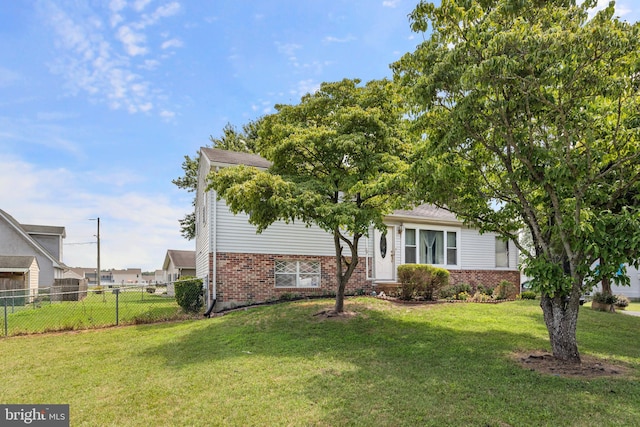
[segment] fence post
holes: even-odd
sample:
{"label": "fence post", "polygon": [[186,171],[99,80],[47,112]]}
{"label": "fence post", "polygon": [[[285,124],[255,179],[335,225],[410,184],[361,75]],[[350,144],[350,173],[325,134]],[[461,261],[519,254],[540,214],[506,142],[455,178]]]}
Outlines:
{"label": "fence post", "polygon": [[116,298],[116,326],[118,326],[119,322],[119,296],[120,290],[119,288],[115,288],[114,290],[113,288],[113,294],[115,294]]}
{"label": "fence post", "polygon": [[6,297],[3,298],[4,302],[4,329],[5,337],[8,336],[8,323],[7,306],[7,302]]}

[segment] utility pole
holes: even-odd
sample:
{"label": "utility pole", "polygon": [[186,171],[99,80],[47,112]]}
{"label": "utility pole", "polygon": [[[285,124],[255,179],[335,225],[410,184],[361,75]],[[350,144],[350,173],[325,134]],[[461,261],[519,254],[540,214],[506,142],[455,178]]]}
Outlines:
{"label": "utility pole", "polygon": [[[101,279],[100,252],[101,254],[100,247],[100,218],[98,217],[96,218],[92,218],[89,220],[96,220],[97,222],[97,236],[96,234],[97,240],[97,263],[96,282],[98,287],[101,287]],[[104,291],[103,293],[103,299],[104,297]]]}
{"label": "utility pole", "polygon": [[100,288],[101,284],[101,279],[100,252],[100,219],[98,216],[97,221],[97,267],[98,271],[97,276],[97,284]]}

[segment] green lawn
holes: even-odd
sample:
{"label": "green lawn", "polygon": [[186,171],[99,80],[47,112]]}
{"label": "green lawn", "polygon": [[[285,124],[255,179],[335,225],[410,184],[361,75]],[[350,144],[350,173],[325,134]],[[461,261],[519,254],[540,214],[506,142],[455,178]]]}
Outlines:
{"label": "green lawn", "polygon": [[544,375],[519,367],[511,357],[515,351],[549,350],[547,333],[537,301],[520,301],[497,304],[445,304],[425,306],[405,306],[365,297],[347,300],[346,309],[358,313],[351,319],[322,319],[312,315],[333,305],[331,300],[293,302],[235,312],[212,319],[0,339],[0,376],[4,384],[0,391],[0,403],[69,403],[72,426],[215,426],[219,425],[390,426],[636,426],[640,418],[640,375],[639,317],[581,309],[578,336],[582,354],[603,357],[631,368],[632,378],[573,379]]}
{"label": "green lawn", "polygon": [[[74,330],[109,326],[119,324],[146,323],[183,317],[182,311],[174,299],[166,296],[148,294],[142,290],[122,291],[118,296],[118,309],[116,318],[116,295],[109,291],[102,294],[90,293],[82,301],[54,302],[45,301],[34,304],[28,304],[24,306],[7,306],[8,336],[48,331]],[[0,309],[2,315],[0,319],[0,336],[4,336],[4,305]]]}

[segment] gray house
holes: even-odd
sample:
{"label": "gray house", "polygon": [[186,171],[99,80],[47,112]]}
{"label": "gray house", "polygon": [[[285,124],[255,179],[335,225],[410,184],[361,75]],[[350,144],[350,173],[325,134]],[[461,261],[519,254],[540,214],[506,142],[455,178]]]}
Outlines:
{"label": "gray house", "polygon": [[182,277],[196,275],[196,256],[195,251],[183,250],[168,250],[166,254],[163,266],[164,278],[167,285],[167,295],[171,296],[175,295],[173,284],[177,280]]}
{"label": "gray house", "polygon": [[[32,225],[21,224],[5,211],[0,210],[0,256],[4,265],[0,265],[0,274],[7,276],[14,273],[31,275],[28,279],[24,277],[25,283],[32,283],[34,276],[38,277],[37,283],[39,288],[48,288],[54,284],[54,280],[62,278],[67,267],[62,263],[63,240],[66,236],[65,228],[58,226]],[[31,262],[23,257],[34,258],[35,262]],[[13,268],[17,271],[6,271]]]}

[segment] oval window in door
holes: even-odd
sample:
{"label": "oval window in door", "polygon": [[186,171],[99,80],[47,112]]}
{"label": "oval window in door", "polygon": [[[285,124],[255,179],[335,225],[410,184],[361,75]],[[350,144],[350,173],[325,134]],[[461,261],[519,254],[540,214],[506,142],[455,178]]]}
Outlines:
{"label": "oval window in door", "polygon": [[381,233],[380,242],[380,254],[383,259],[386,257],[387,249],[387,234],[386,232],[382,234]]}

